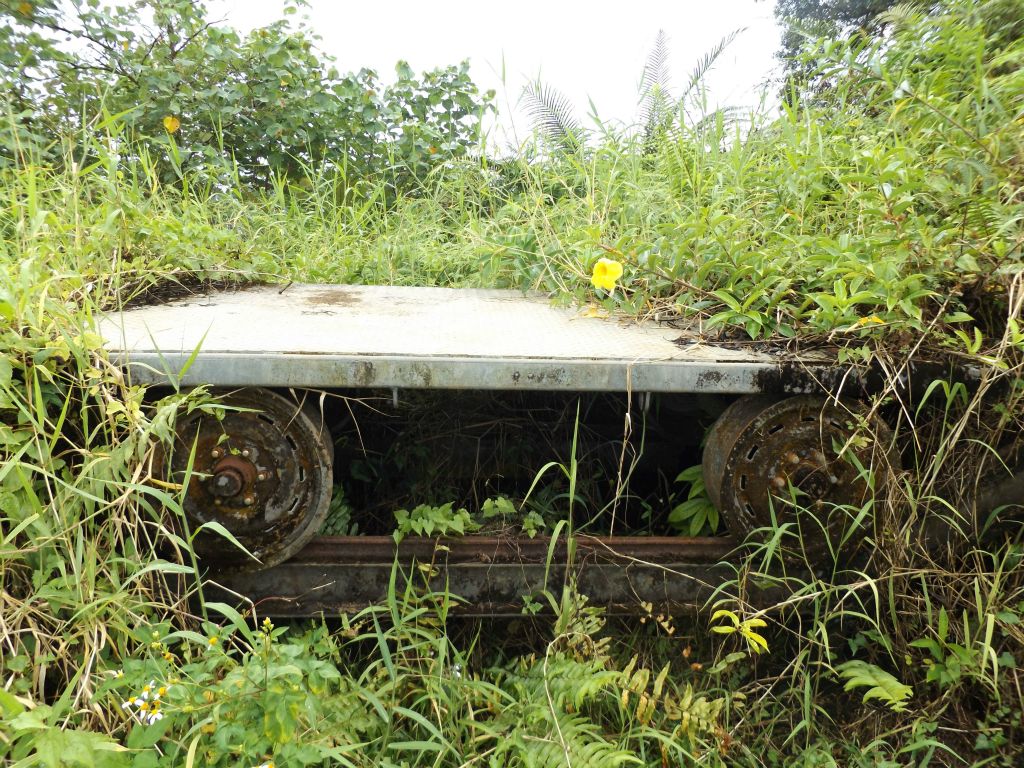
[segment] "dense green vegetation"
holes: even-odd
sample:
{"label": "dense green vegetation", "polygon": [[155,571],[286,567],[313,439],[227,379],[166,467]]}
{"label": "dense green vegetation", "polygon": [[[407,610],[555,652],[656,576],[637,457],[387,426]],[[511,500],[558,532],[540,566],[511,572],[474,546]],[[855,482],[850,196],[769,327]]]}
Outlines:
{"label": "dense green vegetation", "polygon": [[[947,0],[891,17],[882,36],[806,42],[800,82],[779,112],[744,118],[702,111],[698,81],[681,104],[666,96],[635,131],[583,130],[549,99],[536,143],[497,160],[477,131],[486,102],[460,68],[417,76],[400,67],[396,85],[382,89],[375,74],[337,75],[318,58],[308,33],[279,24],[245,37],[213,25],[193,3],[153,2],[123,16],[77,2],[78,19],[54,2],[0,3],[0,78],[5,82],[0,157],[0,760],[15,765],[475,765],[1014,766],[1021,761],[1024,582],[1013,508],[976,520],[971,502],[977,484],[1017,466],[1020,446],[1024,211],[1024,4]],[[617,626],[565,584],[535,598],[552,615],[495,627],[449,618],[457,596],[415,589],[325,626],[280,626],[208,601],[198,617],[188,611],[196,574],[188,543],[164,523],[180,511],[179,490],[153,474],[153,452],[180,410],[208,406],[202,392],[151,398],[108,363],[93,325],[96,315],[169,282],[277,280],[526,287],[621,312],[696,321],[708,336],[836,346],[846,361],[878,363],[892,378],[879,404],[921,449],[867,505],[854,534],[873,542],[871,561],[851,570],[829,561],[804,578],[778,551],[786,529],[736,555],[736,580],[697,617],[648,615],[638,624]],[[938,381],[923,409],[899,408],[902,366],[926,352],[979,366],[980,390]],[[746,583],[771,578],[792,595],[770,610],[755,611],[742,600]],[[89,53],[68,53],[59,32],[66,26]],[[939,530],[939,546],[928,547],[921,529]],[[600,262],[605,287],[591,282]]]}

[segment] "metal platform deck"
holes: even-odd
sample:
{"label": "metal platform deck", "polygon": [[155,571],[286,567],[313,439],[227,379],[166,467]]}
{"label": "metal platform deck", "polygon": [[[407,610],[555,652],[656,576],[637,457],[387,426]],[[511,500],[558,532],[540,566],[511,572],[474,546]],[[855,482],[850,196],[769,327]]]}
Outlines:
{"label": "metal platform deck", "polygon": [[[139,383],[192,385],[345,388],[386,388],[745,393],[769,391],[800,392],[814,390],[814,370],[823,363],[796,365],[794,359],[705,343],[696,336],[665,325],[587,316],[578,308],[557,308],[544,296],[494,290],[293,284],[287,287],[265,286],[207,294],[107,315],[99,324],[109,350]],[[809,375],[794,377],[794,366]]]}

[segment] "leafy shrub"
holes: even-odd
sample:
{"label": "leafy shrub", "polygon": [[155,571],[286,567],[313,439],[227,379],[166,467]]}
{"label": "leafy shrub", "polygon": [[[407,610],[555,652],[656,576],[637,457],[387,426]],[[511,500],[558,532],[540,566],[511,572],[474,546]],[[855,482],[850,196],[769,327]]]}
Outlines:
{"label": "leafy shrub", "polygon": [[[341,76],[315,49],[316,38],[303,25],[294,30],[284,18],[243,37],[232,29],[211,22],[204,3],[187,0],[158,0],[109,7],[79,0],[68,5],[48,0],[0,7],[0,49],[0,84],[4,85],[8,132],[0,135],[0,161],[12,162],[19,156],[61,161],[61,139],[74,135],[82,124],[103,112],[118,116],[124,156],[142,152],[159,159],[162,179],[179,179],[189,169],[207,169],[219,182],[268,187],[275,177],[298,181],[306,177],[311,165],[336,167],[342,198],[353,187],[384,180],[389,197],[427,175],[432,167],[465,154],[475,139],[492,94],[480,95],[464,63],[416,76],[404,61],[397,64],[395,82],[385,88],[372,70]],[[71,47],[61,40],[66,34],[75,41]],[[109,131],[109,120],[94,127]]]}

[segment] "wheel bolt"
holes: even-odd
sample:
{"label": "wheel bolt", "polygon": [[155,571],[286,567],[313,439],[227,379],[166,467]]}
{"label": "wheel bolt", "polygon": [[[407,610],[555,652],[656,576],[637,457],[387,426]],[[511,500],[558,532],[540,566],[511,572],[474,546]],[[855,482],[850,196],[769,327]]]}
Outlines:
{"label": "wheel bolt", "polygon": [[215,459],[217,459],[221,457],[222,456],[222,452],[218,449],[213,449],[211,452],[211,457]]}
{"label": "wheel bolt", "polygon": [[222,499],[218,498],[217,497],[214,501],[214,504],[217,506],[221,506],[222,504]]}
{"label": "wheel bolt", "polygon": [[776,476],[772,479],[772,484],[777,488],[781,490],[786,487],[787,481],[785,477],[781,474]]}
{"label": "wheel bolt", "polygon": [[257,479],[262,482],[263,480],[264,482],[267,478],[267,474],[262,472],[257,475]]}
{"label": "wheel bolt", "polygon": [[250,453],[249,449],[243,449],[241,453],[242,457],[249,457]]}
{"label": "wheel bolt", "polygon": [[794,465],[799,463],[800,460],[798,455],[794,452],[791,451],[786,454],[786,459],[789,463]]}
{"label": "wheel bolt", "polygon": [[247,506],[251,506],[254,502],[254,498],[250,496],[244,498],[244,504]]}

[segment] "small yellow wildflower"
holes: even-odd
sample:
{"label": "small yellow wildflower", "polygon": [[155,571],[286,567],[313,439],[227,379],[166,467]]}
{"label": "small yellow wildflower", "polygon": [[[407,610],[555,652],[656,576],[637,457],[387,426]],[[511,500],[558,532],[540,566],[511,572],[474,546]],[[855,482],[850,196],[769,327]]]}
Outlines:
{"label": "small yellow wildflower", "polygon": [[180,129],[180,120],[176,117],[172,115],[168,115],[164,117],[162,122],[165,129],[169,134],[174,134]]}
{"label": "small yellow wildflower", "polygon": [[213,647],[217,645],[219,641],[219,637],[214,635],[214,636],[209,637],[208,642],[209,646]]}
{"label": "small yellow wildflower", "polygon": [[594,286],[600,289],[610,292],[614,290],[617,280],[623,275],[623,267],[620,262],[606,258],[600,258],[594,266],[591,281]]}
{"label": "small yellow wildflower", "polygon": [[163,659],[166,661],[170,662],[174,660],[174,655],[168,650],[163,653]]}

